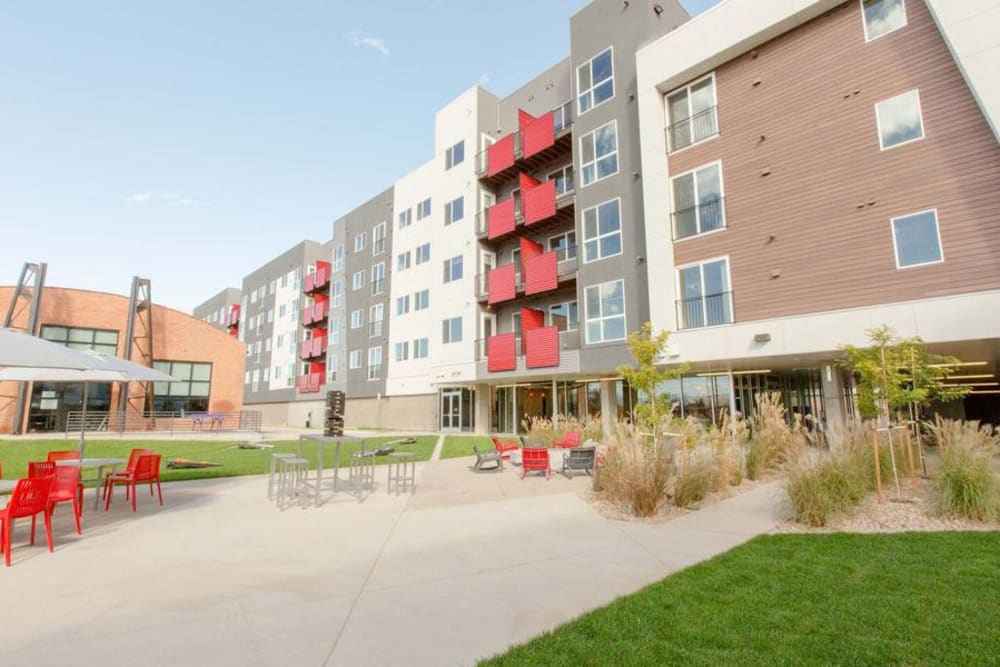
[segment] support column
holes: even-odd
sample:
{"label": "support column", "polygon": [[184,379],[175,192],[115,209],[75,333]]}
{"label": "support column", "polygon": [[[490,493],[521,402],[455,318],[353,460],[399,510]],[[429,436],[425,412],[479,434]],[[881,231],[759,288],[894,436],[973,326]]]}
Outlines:
{"label": "support column", "polygon": [[601,394],[601,414],[602,428],[605,440],[610,439],[615,434],[618,411],[617,399],[615,391],[615,380],[600,380]]}
{"label": "support column", "polygon": [[825,422],[828,427],[844,423],[846,417],[842,403],[843,385],[840,372],[832,361],[822,364],[820,371],[823,395],[823,405]]}
{"label": "support column", "polygon": [[491,431],[492,414],[491,416],[491,386],[487,384],[478,384],[475,388],[474,410],[475,412],[475,427],[474,432],[477,434],[489,434]]}

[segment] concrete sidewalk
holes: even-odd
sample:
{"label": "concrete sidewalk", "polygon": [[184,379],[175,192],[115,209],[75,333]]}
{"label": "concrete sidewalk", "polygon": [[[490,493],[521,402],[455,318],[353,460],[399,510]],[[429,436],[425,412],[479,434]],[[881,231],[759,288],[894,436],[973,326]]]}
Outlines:
{"label": "concrete sidewalk", "polygon": [[638,524],[611,521],[594,512],[581,495],[589,486],[589,477],[520,480],[518,467],[496,473],[471,473],[466,459],[421,463],[417,490],[413,496],[391,496],[382,487],[362,501],[345,494],[319,508],[276,510],[265,494],[266,480],[258,477],[175,483],[165,487],[164,509],[140,491],[138,514],[117,501],[109,513],[85,511],[83,537],[74,536],[70,514],[61,508],[55,518],[56,554],[27,545],[27,522],[15,534],[14,567],[0,573],[0,603],[6,608],[0,632],[5,665],[99,662],[106,665],[132,664],[141,659],[177,665],[465,665],[490,655],[770,529],[778,521],[776,486],[767,485],[668,523]]}

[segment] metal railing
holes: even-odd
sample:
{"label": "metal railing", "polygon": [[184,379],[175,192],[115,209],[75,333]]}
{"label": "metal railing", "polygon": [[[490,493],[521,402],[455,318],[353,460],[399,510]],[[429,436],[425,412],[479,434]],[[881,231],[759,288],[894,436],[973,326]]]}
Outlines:
{"label": "metal railing", "polygon": [[121,434],[128,432],[157,432],[161,433],[192,432],[251,431],[262,432],[262,415],[261,411],[207,412],[159,411],[140,413],[133,411],[87,411],[85,417],[83,411],[73,410],[67,413],[65,431],[67,437],[82,430],[86,432],[117,432]]}
{"label": "metal railing", "polygon": [[[553,128],[556,140],[572,130],[575,120],[571,112],[572,102],[553,111]],[[488,147],[476,153],[475,162],[475,168],[478,175],[483,176],[488,170]],[[518,129],[509,134],[514,134],[514,151],[515,163],[523,157],[523,145],[522,134]],[[504,134],[500,138],[508,135]]]}
{"label": "metal railing", "polygon": [[676,151],[713,136],[718,133],[717,107],[713,106],[667,127],[666,131],[668,152]]}
{"label": "metal railing", "polygon": [[703,202],[697,205],[678,210],[672,213],[673,229],[673,239],[677,240],[724,228],[726,224],[722,196],[712,200]]}
{"label": "metal railing", "polygon": [[732,302],[732,291],[685,299],[677,300],[677,317],[679,329],[689,329],[733,323]]}
{"label": "metal railing", "polygon": [[[578,322],[575,329],[564,329],[559,332],[559,342],[561,350],[576,350],[580,349],[581,335]],[[476,361],[484,361],[488,360],[487,347],[488,338],[480,338],[476,340]],[[522,344],[523,335],[517,335],[515,339],[516,342],[515,353],[516,358],[521,358],[525,356]]]}

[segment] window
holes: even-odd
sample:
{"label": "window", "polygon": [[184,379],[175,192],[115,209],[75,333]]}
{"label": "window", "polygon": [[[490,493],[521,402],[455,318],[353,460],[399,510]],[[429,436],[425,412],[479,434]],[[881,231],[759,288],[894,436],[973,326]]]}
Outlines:
{"label": "window", "polygon": [[428,357],[429,343],[428,338],[422,338],[413,340],[413,359],[420,359]]}
{"label": "window", "polygon": [[583,215],[584,245],[584,261],[588,262],[602,259],[622,253],[621,230],[620,199],[615,199],[584,210]]}
{"label": "window", "polygon": [[557,260],[560,261],[576,258],[577,254],[576,243],[576,232],[566,232],[566,233],[549,238],[548,247],[549,251],[557,251]]}
{"label": "window", "polygon": [[464,216],[464,197],[460,197],[445,204],[445,225],[462,220]]}
{"label": "window", "polygon": [[268,323],[272,323],[274,320],[274,309],[273,308],[269,309],[268,309],[266,318]]}
{"label": "window", "polygon": [[617,173],[618,169],[618,155],[616,122],[612,121],[583,136],[581,140],[581,163],[582,185],[586,186]]}
{"label": "window", "polygon": [[907,25],[907,19],[904,0],[861,0],[866,42],[870,42]]}
{"label": "window", "polygon": [[327,383],[331,383],[336,381],[338,362],[337,356],[333,355],[329,355],[327,359]]}
{"label": "window", "polygon": [[407,252],[399,254],[397,257],[397,270],[402,271],[410,268],[411,262],[411,252],[407,250]]}
{"label": "window", "polygon": [[364,287],[364,271],[357,271],[352,276],[352,290],[358,290]]}
{"label": "window", "polygon": [[556,194],[556,198],[573,191],[574,187],[573,182],[573,169],[572,165],[568,165],[563,168],[549,174],[547,180],[556,182],[555,188]]}
{"label": "window", "polygon": [[443,325],[442,342],[446,344],[451,343],[460,342],[462,339],[462,317],[455,317],[443,321]]}
{"label": "window", "polygon": [[374,337],[381,336],[383,332],[384,310],[384,304],[375,304],[370,307],[369,325],[370,329],[369,336]]}
{"label": "window", "polygon": [[[153,389],[154,402],[153,409],[157,411],[203,411],[208,409],[211,387],[212,363],[197,363],[176,361],[154,360],[153,368],[176,378],[174,382],[155,382]],[[253,382],[259,381],[259,372],[254,370]]]}
{"label": "window", "polygon": [[420,311],[429,308],[429,290],[425,289],[414,294],[414,311]]}
{"label": "window", "polygon": [[363,325],[363,311],[360,309],[356,309],[351,312],[350,319],[350,329],[360,329]]}
{"label": "window", "polygon": [[572,101],[568,101],[553,110],[553,117],[554,131],[558,133],[558,132],[572,124],[573,120],[572,115]]}
{"label": "window", "polygon": [[943,260],[937,214],[935,209],[892,219],[892,229],[897,268],[904,268],[942,262]]}
{"label": "window", "polygon": [[419,265],[426,262],[430,261],[430,243],[426,243],[416,248],[416,264]]}
{"label": "window", "polygon": [[270,282],[269,287],[269,293],[270,295],[274,295],[276,291],[277,285],[277,280],[275,279]]}
{"label": "window", "polygon": [[678,268],[678,283],[680,294],[678,319],[680,328],[684,329],[725,324],[733,322],[729,274],[728,259],[722,258],[684,267]]}
{"label": "window", "polygon": [[341,326],[341,318],[330,318],[328,328],[328,346],[334,346],[340,344]]}
{"label": "window", "polygon": [[250,294],[250,303],[254,305],[257,301],[257,290],[253,290]]}
{"label": "window", "polygon": [[624,290],[624,280],[618,280],[611,282],[587,287],[585,291],[586,321],[586,339],[589,344],[620,340],[624,340],[626,336]]}
{"label": "window", "polygon": [[918,90],[913,90],[908,92],[880,102],[876,104],[876,118],[880,144],[883,150],[924,138],[920,100]]}
{"label": "window", "polygon": [[717,135],[718,129],[716,92],[714,73],[680,89],[668,94],[666,100],[668,119],[668,151],[676,151]]}
{"label": "window", "polygon": [[44,325],[41,331],[41,337],[52,342],[58,343],[77,350],[94,350],[112,356],[117,356],[118,331],[109,330],[101,330]]}
{"label": "window", "polygon": [[354,243],[354,251],[357,252],[361,251],[365,248],[366,240],[366,233],[363,232],[355,236]]}
{"label": "window", "polygon": [[383,222],[373,228],[372,251],[373,256],[381,254],[385,251],[386,239],[386,223]]}
{"label": "window", "polygon": [[331,307],[338,308],[342,306],[343,296],[343,281],[339,279],[332,282],[331,297]]}
{"label": "window", "polygon": [[417,206],[417,214],[416,216],[418,221],[430,216],[431,212],[431,198],[427,198],[419,203]]}
{"label": "window", "polygon": [[278,315],[279,319],[286,317],[287,313],[287,304],[282,304],[279,306],[279,310]]}
{"label": "window", "polygon": [[611,47],[597,55],[577,69],[578,108],[580,115],[610,99],[614,96],[613,65],[613,55]]}
{"label": "window", "polygon": [[266,352],[270,352],[271,350],[272,345],[272,341],[270,338],[266,338],[264,342],[264,351]]}
{"label": "window", "polygon": [[385,266],[384,261],[371,267],[371,291],[372,295],[378,295],[383,293],[385,289]]}
{"label": "window", "polygon": [[444,283],[460,280],[463,276],[463,257],[460,255],[444,261]]}
{"label": "window", "polygon": [[295,271],[293,283],[293,289],[296,291],[300,290],[302,285],[302,275],[303,271],[302,267],[296,267]]}
{"label": "window", "polygon": [[725,224],[723,201],[721,164],[715,163],[672,178],[673,212],[673,233],[676,240],[724,228]]}
{"label": "window", "polygon": [[573,301],[551,305],[548,310],[549,326],[556,326],[559,331],[574,330],[578,329],[578,306],[577,301]]}
{"label": "window", "polygon": [[395,343],[395,361],[399,362],[402,361],[408,360],[409,356],[409,342],[407,341]]}
{"label": "window", "polygon": [[288,286],[289,274],[285,274],[281,276],[280,285],[280,287],[284,288]]}
{"label": "window", "polygon": [[448,170],[461,163],[464,161],[464,139],[446,150],[446,162],[445,169]]}
{"label": "window", "polygon": [[284,346],[284,335],[278,334],[276,342],[276,346],[279,350],[283,348]]}
{"label": "window", "polygon": [[361,350],[352,350],[349,354],[349,369],[354,370],[361,368]]}
{"label": "window", "polygon": [[398,214],[398,229],[404,229],[412,224],[412,209],[408,208]]}
{"label": "window", "polygon": [[397,309],[396,307],[397,315],[403,315],[409,313],[410,307],[410,295],[405,295],[396,299]]}
{"label": "window", "polygon": [[368,380],[376,380],[380,379],[382,368],[382,349],[379,345],[375,347],[370,347],[368,351]]}

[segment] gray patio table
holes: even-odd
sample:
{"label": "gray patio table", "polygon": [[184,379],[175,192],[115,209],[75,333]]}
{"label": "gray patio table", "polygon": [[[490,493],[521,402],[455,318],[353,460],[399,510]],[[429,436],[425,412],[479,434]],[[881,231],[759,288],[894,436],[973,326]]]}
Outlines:
{"label": "gray patio table", "polygon": [[327,436],[310,434],[300,435],[298,446],[298,456],[303,456],[303,445],[307,443],[315,443],[317,447],[317,469],[315,481],[310,481],[308,475],[305,482],[305,486],[314,488],[316,496],[315,504],[318,508],[321,504],[321,492],[323,487],[324,467],[324,453],[326,448],[331,445],[335,445],[335,464],[332,470],[332,490],[336,493],[339,479],[339,469],[341,458],[341,447],[344,442],[363,442],[364,438],[352,436]]}
{"label": "gray patio table", "polygon": [[0,493],[11,493],[14,489],[16,485],[19,480],[15,479],[10,479],[6,480],[0,480]]}
{"label": "gray patio table", "polygon": [[[94,480],[95,497],[94,502],[95,509],[99,509],[100,499],[100,490],[101,484],[104,478],[104,469],[110,467],[110,473],[114,473],[119,466],[126,463],[128,459],[120,458],[84,458],[82,459],[70,459],[57,461],[56,466],[62,466],[84,468],[97,468],[97,474]],[[81,478],[81,482],[88,481]]]}

